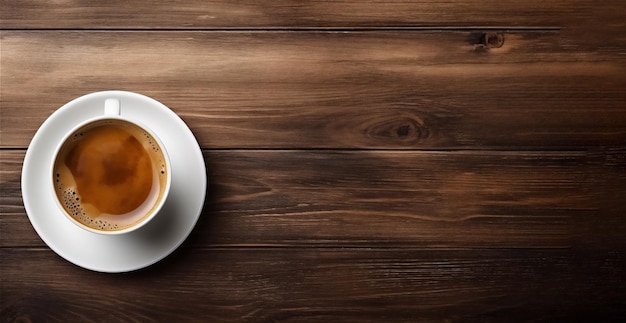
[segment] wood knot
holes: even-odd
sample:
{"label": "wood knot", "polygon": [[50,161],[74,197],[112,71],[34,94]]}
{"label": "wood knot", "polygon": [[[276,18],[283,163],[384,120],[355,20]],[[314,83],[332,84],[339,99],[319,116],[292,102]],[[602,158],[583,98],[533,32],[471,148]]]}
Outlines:
{"label": "wood knot", "polygon": [[505,38],[504,39],[504,34],[500,32],[487,32],[482,35],[480,43],[487,48],[499,48],[503,46]]}
{"label": "wood knot", "polygon": [[366,131],[369,137],[377,138],[387,142],[392,141],[397,144],[406,145],[412,145],[421,142],[431,136],[429,129],[425,126],[420,118],[415,118],[407,116],[399,116],[394,118],[383,120],[381,120],[370,125]]}
{"label": "wood knot", "polygon": [[398,137],[405,137],[409,135],[410,131],[410,126],[408,125],[403,125],[399,127],[398,126],[397,134],[398,132]]}

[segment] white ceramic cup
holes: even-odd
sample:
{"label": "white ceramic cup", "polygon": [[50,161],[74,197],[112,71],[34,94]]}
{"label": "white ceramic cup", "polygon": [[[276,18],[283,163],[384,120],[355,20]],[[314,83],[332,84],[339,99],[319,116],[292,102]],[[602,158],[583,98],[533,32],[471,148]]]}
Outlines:
{"label": "white ceramic cup", "polygon": [[[164,145],[155,133],[138,120],[131,120],[123,115],[123,102],[116,98],[112,97],[105,100],[103,106],[103,115],[82,122],[67,133],[59,143],[54,152],[51,164],[50,178],[55,202],[67,219],[82,229],[95,233],[107,235],[116,235],[128,233],[136,230],[147,224],[159,213],[169,194],[171,183],[171,167],[169,157]],[[150,157],[152,168],[151,174],[153,174],[152,185],[157,181],[158,190],[155,194],[153,186],[146,200],[136,209],[123,215],[94,212],[90,215],[89,208],[94,209],[88,202],[79,200],[81,193],[81,188],[74,179],[70,181],[63,179],[59,181],[60,174],[75,174],[69,171],[59,172],[64,167],[61,154],[66,155],[69,146],[76,146],[69,142],[79,140],[83,130],[86,134],[92,127],[96,127],[103,124],[125,124],[134,130],[139,130],[144,138],[137,139],[146,150],[150,148],[155,151],[147,153],[161,157],[160,169],[155,169],[154,159]],[[100,169],[106,177],[108,172],[112,174],[117,170],[101,166]],[[68,204],[68,194],[77,196],[76,201]],[[72,182],[73,186],[64,187],[68,182]],[[120,220],[128,214],[134,214],[131,216],[127,216],[126,220]],[[145,143],[149,143],[149,147],[146,147]]]}

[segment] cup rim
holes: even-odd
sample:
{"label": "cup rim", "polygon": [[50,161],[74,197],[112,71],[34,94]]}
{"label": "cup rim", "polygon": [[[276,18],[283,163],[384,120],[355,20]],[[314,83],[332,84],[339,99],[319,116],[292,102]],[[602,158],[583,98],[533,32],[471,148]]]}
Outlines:
{"label": "cup rim", "polygon": [[[171,187],[172,176],[170,159],[167,150],[159,137],[148,127],[139,121],[118,115],[100,115],[81,122],[68,131],[57,144],[53,152],[49,172],[49,178],[53,199],[58,208],[68,220],[76,225],[80,228],[93,233],[112,236],[125,234],[135,231],[149,223],[160,211],[168,198]],[[163,155],[167,175],[166,178],[165,188],[162,197],[156,206],[151,209],[149,215],[142,217],[137,223],[119,230],[101,230],[95,229],[84,224],[77,220],[68,213],[60,202],[56,192],[54,177],[54,169],[56,160],[61,149],[66,142],[76,131],[93,123],[106,120],[123,121],[134,125],[149,133],[156,141]]]}

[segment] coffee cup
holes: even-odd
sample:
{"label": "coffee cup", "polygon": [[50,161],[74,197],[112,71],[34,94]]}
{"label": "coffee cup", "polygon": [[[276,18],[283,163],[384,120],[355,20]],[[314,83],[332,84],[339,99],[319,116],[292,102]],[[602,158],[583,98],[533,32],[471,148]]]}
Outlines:
{"label": "coffee cup", "polygon": [[166,200],[171,186],[171,173],[169,157],[163,144],[156,134],[138,120],[131,120],[123,115],[123,102],[116,98],[108,98],[103,103],[103,115],[82,122],[67,133],[56,148],[50,172],[54,197],[58,207],[68,220],[85,230],[99,234],[112,235],[122,234],[134,231],[145,225],[156,216]]}

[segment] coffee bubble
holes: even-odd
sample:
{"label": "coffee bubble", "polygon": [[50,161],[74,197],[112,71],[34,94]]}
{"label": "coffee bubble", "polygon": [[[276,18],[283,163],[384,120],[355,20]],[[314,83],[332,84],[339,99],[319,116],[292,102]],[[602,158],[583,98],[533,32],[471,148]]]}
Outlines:
{"label": "coffee bubble", "polygon": [[154,152],[158,152],[159,150],[159,148],[156,142],[152,136],[146,132],[144,132],[143,135],[146,139],[147,140],[147,144],[151,147]]}

